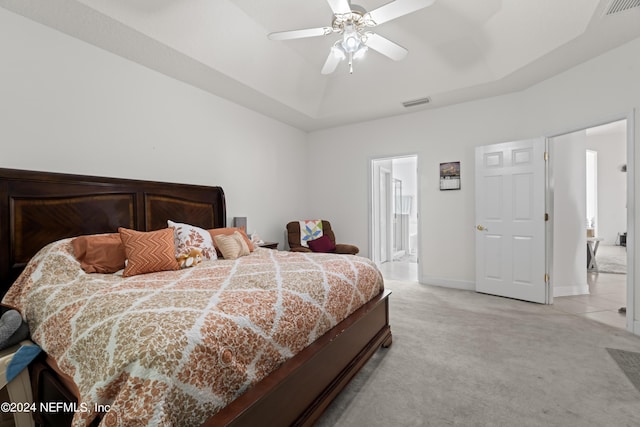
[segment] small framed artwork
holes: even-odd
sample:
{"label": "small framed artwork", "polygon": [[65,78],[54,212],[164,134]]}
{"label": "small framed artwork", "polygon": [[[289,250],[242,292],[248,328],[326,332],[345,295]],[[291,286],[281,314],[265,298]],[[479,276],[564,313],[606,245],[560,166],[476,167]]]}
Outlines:
{"label": "small framed artwork", "polygon": [[440,190],[461,190],[460,169],[460,162],[448,162],[446,163],[440,163]]}

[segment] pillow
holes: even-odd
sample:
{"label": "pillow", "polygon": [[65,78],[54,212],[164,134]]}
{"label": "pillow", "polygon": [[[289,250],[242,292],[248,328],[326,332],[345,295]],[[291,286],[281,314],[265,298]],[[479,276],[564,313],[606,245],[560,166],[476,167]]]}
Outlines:
{"label": "pillow", "polygon": [[331,240],[326,234],[316,239],[308,241],[309,248],[314,252],[322,252],[326,253],[335,252],[336,248],[335,244]]}
{"label": "pillow", "polygon": [[241,250],[239,256],[245,256],[250,255],[251,251],[249,248],[249,246],[245,240],[246,235],[243,233],[237,231],[233,233],[232,237],[237,241],[241,248]]}
{"label": "pillow", "polygon": [[215,243],[222,253],[224,259],[236,259],[241,256],[245,256],[250,254],[250,251],[241,233],[236,231],[232,235],[218,234],[214,238]]}
{"label": "pillow", "polygon": [[180,267],[175,257],[174,234],[174,230],[169,228],[148,232],[142,232],[120,227],[118,230],[124,246],[127,259],[127,264],[123,273],[123,277],[128,277],[141,274],[171,270],[178,270]]}
{"label": "pillow", "polygon": [[215,236],[220,235],[233,235],[234,231],[240,233],[248,247],[249,251],[253,252],[255,248],[253,244],[248,237],[245,232],[244,227],[230,227],[226,228],[222,228],[210,229],[208,231],[214,240],[214,246],[218,249],[217,245],[215,242]]}
{"label": "pillow", "polygon": [[202,256],[203,260],[213,260],[217,259],[216,252],[211,234],[207,230],[194,226],[188,224],[178,223],[168,220],[168,227],[174,229],[175,258],[179,259],[189,255],[194,249],[199,250]]}
{"label": "pillow", "polygon": [[111,233],[109,234],[80,236],[75,238],[71,241],[76,259],[81,263],[81,268],[87,273],[114,273],[124,268],[126,256],[124,246],[118,233]]}

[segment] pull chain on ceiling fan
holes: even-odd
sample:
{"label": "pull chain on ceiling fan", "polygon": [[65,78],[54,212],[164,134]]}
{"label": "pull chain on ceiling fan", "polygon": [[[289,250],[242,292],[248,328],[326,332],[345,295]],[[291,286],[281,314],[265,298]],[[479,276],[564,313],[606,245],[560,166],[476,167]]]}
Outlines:
{"label": "pull chain on ceiling fan", "polygon": [[359,6],[350,4],[350,0],[326,0],[334,14],[331,26],[271,33],[267,36],[272,40],[286,40],[329,35],[336,33],[342,34],[342,38],[336,41],[331,49],[321,72],[323,74],[330,74],[334,72],[341,61],[348,58],[349,70],[353,73],[353,59],[360,57],[370,48],[396,61],[403,59],[408,53],[407,49],[382,36],[367,30],[384,23],[432,5],[435,0],[395,0],[369,12]]}

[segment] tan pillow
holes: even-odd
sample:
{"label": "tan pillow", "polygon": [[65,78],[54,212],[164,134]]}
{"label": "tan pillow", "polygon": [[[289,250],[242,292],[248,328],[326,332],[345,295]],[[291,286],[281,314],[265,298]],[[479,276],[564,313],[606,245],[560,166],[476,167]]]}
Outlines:
{"label": "tan pillow", "polygon": [[125,267],[125,262],[126,256],[124,246],[118,232],[109,234],[78,236],[71,241],[76,259],[81,263],[81,268],[87,273],[104,273],[108,274],[117,272]]}
{"label": "tan pillow", "polygon": [[246,256],[250,254],[251,250],[250,250],[248,245],[245,240],[246,235],[237,231],[233,233],[232,237],[235,238],[238,243],[241,247],[241,250],[239,256]]}
{"label": "tan pillow", "polygon": [[231,235],[236,231],[240,233],[248,247],[251,252],[253,252],[255,248],[253,244],[248,237],[245,232],[244,227],[226,227],[228,228],[223,228],[209,229],[208,231],[214,239],[214,246],[218,249],[217,245],[215,243],[215,236],[220,235],[227,235],[227,236]]}
{"label": "tan pillow", "polygon": [[250,253],[249,249],[241,234],[237,231],[230,235],[219,234],[214,237],[214,242],[222,253],[224,259],[236,259],[239,257],[249,255]]}
{"label": "tan pillow", "polygon": [[121,227],[118,230],[124,246],[127,259],[127,264],[123,273],[123,277],[128,277],[141,274],[163,271],[181,269],[175,257],[174,234],[174,230],[169,228],[148,232],[142,232]]}

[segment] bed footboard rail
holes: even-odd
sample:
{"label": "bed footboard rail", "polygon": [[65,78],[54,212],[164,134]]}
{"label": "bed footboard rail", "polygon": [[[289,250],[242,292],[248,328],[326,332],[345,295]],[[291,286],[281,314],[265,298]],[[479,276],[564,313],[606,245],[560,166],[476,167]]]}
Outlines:
{"label": "bed footboard rail", "polygon": [[333,400],[380,347],[391,346],[392,338],[389,322],[389,299],[390,291],[384,291],[333,328],[301,352],[286,362],[276,371],[261,381],[248,391],[205,422],[202,427],[243,425],[304,426],[312,425],[320,416]]}

